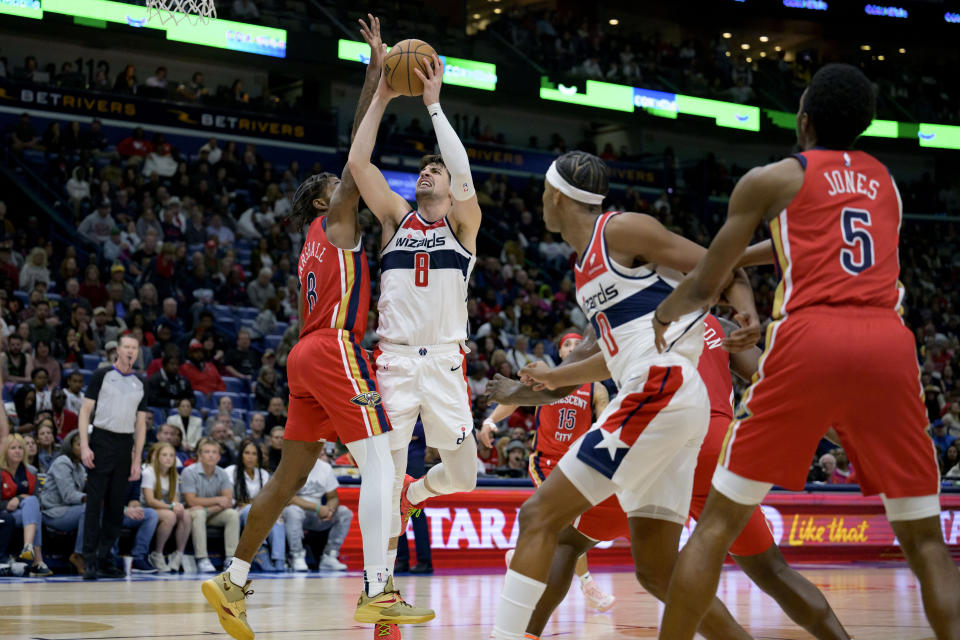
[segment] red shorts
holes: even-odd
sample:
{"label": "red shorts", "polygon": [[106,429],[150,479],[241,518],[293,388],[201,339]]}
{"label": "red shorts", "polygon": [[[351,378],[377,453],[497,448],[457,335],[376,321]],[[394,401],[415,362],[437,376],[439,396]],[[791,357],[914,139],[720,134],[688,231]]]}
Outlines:
{"label": "red shorts", "polygon": [[[689,514],[694,520],[699,520],[701,514],[711,487],[711,482],[717,463],[724,439],[732,421],[730,415],[712,413],[708,431],[700,450],[694,479],[693,492]],[[774,544],[771,528],[758,504],[744,528],[730,548],[730,554],[737,556],[751,556],[764,552]]]}
{"label": "red shorts", "polygon": [[893,309],[842,307],[814,307],[792,312],[786,320],[771,323],[756,382],[748,390],[742,412],[727,435],[719,463],[740,477],[799,490],[803,488],[818,442],[830,426],[835,427],[858,477],[863,495],[885,494],[890,499],[938,494],[939,478],[934,447],[926,432],[927,418],[923,400],[913,336]]}
{"label": "red shorts", "polygon": [[[615,494],[611,496],[582,514],[574,521],[573,527],[583,535],[593,540],[600,541],[607,541],[622,537],[629,539],[630,535],[627,517]],[[541,453],[537,452],[530,456],[529,465],[529,472],[535,486],[539,487],[546,479],[555,467],[558,460],[543,457]]]}
{"label": "red shorts", "polygon": [[376,386],[375,369],[371,364],[367,352],[359,346],[349,332],[331,329],[322,329],[310,333],[298,342],[288,356],[289,406],[284,439],[312,442],[339,438],[344,444],[381,434],[391,429]]}

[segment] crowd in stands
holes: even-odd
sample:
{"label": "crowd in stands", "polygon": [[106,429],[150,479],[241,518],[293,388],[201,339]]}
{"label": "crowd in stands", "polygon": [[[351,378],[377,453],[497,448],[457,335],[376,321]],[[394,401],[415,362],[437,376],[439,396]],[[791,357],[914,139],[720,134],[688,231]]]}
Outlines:
{"label": "crowd in stands", "polygon": [[[547,69],[555,80],[566,75],[730,101],[789,110],[794,108],[813,74],[822,65],[834,61],[813,47],[796,51],[789,61],[785,50],[753,41],[751,50],[742,50],[735,39],[723,37],[721,33],[690,35],[673,41],[654,27],[643,30],[586,20],[580,11],[563,11],[535,9],[517,5],[501,14],[492,27],[533,60]],[[909,115],[913,121],[952,123],[960,120],[957,98],[960,94],[960,85],[951,71],[956,61],[938,54],[931,60],[920,61],[894,50],[881,57],[875,51],[858,51],[864,70],[879,86],[881,116],[902,120]],[[765,49],[762,57],[756,49]]]}

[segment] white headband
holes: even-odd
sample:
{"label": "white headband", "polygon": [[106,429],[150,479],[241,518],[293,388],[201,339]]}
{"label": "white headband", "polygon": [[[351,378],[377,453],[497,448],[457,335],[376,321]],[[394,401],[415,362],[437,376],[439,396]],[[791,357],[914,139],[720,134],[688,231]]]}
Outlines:
{"label": "white headband", "polygon": [[562,193],[574,200],[585,204],[594,205],[601,205],[605,197],[603,194],[598,194],[583,190],[576,187],[567,182],[560,174],[556,167],[555,160],[546,171],[546,178],[549,183]]}

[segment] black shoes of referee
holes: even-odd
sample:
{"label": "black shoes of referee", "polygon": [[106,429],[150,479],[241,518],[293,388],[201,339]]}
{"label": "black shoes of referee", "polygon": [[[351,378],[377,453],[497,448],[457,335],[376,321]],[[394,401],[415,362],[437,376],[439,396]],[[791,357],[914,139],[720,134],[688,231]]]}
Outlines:
{"label": "black shoes of referee", "polygon": [[98,568],[94,563],[86,563],[85,569],[83,575],[83,580],[114,579],[120,578],[121,579],[126,577],[125,572],[111,562],[107,561],[102,568]]}

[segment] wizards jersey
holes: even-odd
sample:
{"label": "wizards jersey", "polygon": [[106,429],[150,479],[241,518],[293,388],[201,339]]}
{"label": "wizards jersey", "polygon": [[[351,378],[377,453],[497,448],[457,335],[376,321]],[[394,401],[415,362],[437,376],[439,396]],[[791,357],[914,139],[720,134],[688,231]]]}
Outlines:
{"label": "wizards jersey", "polygon": [[315,219],[310,225],[298,261],[298,274],[303,307],[303,322],[300,332],[300,339],[316,330],[330,328],[351,332],[357,342],[361,341],[365,332],[370,299],[370,282],[368,262],[361,241],[353,250],[347,251],[334,246],[326,236],[326,216]]}
{"label": "wizards jersey", "polygon": [[[672,292],[683,276],[680,272],[650,263],[634,268],[628,268],[613,262],[609,257],[604,236],[605,227],[609,220],[621,212],[609,212],[598,217],[588,246],[575,267],[576,292],[578,303],[595,330],[608,368],[618,388],[633,377],[646,374],[652,359],[658,356],[652,324],[652,317],[658,305]],[[703,313],[695,312],[683,316],[669,326],[665,335],[668,347],[665,357],[675,353],[696,365],[703,346]]]}
{"label": "wizards jersey", "polygon": [[381,253],[380,297],[378,301],[379,323],[377,331],[380,340],[396,344],[412,346],[460,343],[466,341],[468,324],[467,311],[468,280],[475,263],[475,256],[460,243],[446,218],[431,223],[426,221],[414,210],[404,217],[394,235]]}
{"label": "wizards jersey", "polygon": [[589,430],[592,420],[593,383],[586,383],[567,396],[548,405],[544,405],[537,408],[535,416],[536,431],[534,449],[549,458],[559,460],[573,442]]}

